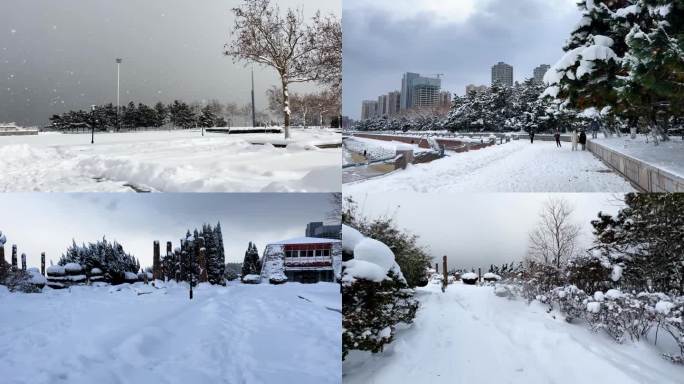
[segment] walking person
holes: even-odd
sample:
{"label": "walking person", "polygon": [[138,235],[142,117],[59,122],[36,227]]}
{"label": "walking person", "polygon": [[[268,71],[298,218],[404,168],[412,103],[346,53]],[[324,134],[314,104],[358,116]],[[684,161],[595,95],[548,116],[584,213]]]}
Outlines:
{"label": "walking person", "polygon": [[573,129],[571,137],[572,151],[577,151],[578,149],[578,143],[579,139],[577,129]]}
{"label": "walking person", "polygon": [[600,130],[600,125],[601,127],[600,120],[599,122],[598,118],[594,118],[591,123],[592,139],[597,139],[598,135],[598,131]]}
{"label": "walking person", "polygon": [[554,136],[556,143],[557,147],[561,148],[561,139],[560,141],[561,136],[559,130],[557,130],[554,135]]}
{"label": "walking person", "polygon": [[583,129],[580,133],[579,138],[579,142],[583,151],[587,150],[586,149],[586,143],[587,137]]}
{"label": "walking person", "polygon": [[533,128],[530,128],[529,134],[530,138],[531,145],[532,144],[534,143],[534,138],[535,134]]}

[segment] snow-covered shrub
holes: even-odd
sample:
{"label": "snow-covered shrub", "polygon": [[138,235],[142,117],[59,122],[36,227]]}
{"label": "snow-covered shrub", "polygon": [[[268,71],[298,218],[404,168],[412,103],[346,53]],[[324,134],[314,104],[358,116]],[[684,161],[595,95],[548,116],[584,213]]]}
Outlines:
{"label": "snow-covered shrub", "polygon": [[343,247],[353,258],[343,263],[343,270],[341,279],[343,300],[343,360],[350,350],[364,350],[376,353],[382,351],[385,344],[390,343],[393,339],[395,328],[398,323],[412,323],[419,304],[413,297],[414,291],[409,288],[398,265],[395,261],[393,252],[384,243],[365,237],[352,228],[344,225],[342,233],[350,233],[349,237],[343,237]]}
{"label": "snow-covered shrub", "polygon": [[494,273],[488,272],[483,275],[483,280],[487,282],[495,282],[501,280],[501,276],[498,275]]}
{"label": "snow-covered shrub", "polygon": [[465,285],[474,285],[478,283],[479,277],[476,273],[470,272],[468,272],[461,275],[461,279]]}
{"label": "snow-covered shrub", "polygon": [[667,354],[665,356],[674,362],[680,364],[684,364],[684,297],[679,297],[668,301],[659,301],[655,307],[656,317],[658,324],[668,332],[675,341],[680,350],[679,356]]}
{"label": "snow-covered shrub", "polygon": [[551,300],[557,304],[561,312],[565,315],[565,319],[567,322],[571,322],[576,319],[580,319],[584,318],[586,304],[587,302],[587,294],[576,286],[574,285],[568,285],[570,286],[559,287],[552,290],[549,295],[552,299]]}
{"label": "snow-covered shrub", "polygon": [[[104,240],[78,246],[74,241],[57,263],[62,266],[72,263],[80,265],[83,270],[90,271],[94,268],[100,269],[104,275],[104,280],[115,284],[125,282],[125,272],[130,271],[138,271],[140,268],[138,261],[131,255],[125,252],[122,246],[116,242],[110,242],[103,238]],[[85,276],[85,272],[78,272]]]}
{"label": "snow-covered shrub", "polygon": [[19,269],[10,269],[7,270],[4,281],[0,282],[3,286],[4,284],[10,292],[14,292],[35,293],[40,291],[44,285],[34,283],[36,282],[41,283],[30,272]]}
{"label": "snow-covered shrub", "polygon": [[242,283],[249,284],[259,284],[261,281],[261,276],[257,274],[248,274],[250,275],[243,276],[242,279]]}
{"label": "snow-covered shrub", "polygon": [[534,262],[530,262],[524,273],[522,287],[522,294],[528,301],[537,300],[544,302],[548,302],[548,298],[547,294],[556,288],[562,286],[564,282],[564,278],[562,270],[554,266]]}

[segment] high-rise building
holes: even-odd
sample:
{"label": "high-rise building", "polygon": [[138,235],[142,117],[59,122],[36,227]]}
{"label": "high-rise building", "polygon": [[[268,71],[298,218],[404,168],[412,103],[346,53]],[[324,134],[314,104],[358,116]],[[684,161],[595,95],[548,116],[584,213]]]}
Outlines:
{"label": "high-rise building", "polygon": [[392,91],[387,95],[388,97],[388,116],[393,116],[397,114],[400,110],[401,106],[401,92],[399,91]]}
{"label": "high-rise building", "polygon": [[466,95],[469,93],[473,92],[478,93],[486,92],[488,88],[487,86],[483,85],[477,86],[479,85],[470,84],[468,85],[467,85],[465,89]]}
{"label": "high-rise building", "polygon": [[417,107],[433,106],[439,102],[439,94],[441,87],[441,79],[435,78],[424,77],[416,73],[406,72],[402,78],[401,103],[401,110]]}
{"label": "high-rise building", "polygon": [[444,91],[439,93],[439,105],[442,106],[451,106],[452,102],[452,97],[451,93],[447,91]]}
{"label": "high-rise building", "polygon": [[533,77],[535,82],[540,84],[543,83],[543,79],[546,72],[550,69],[550,65],[544,64],[542,64],[534,69],[533,72]]}
{"label": "high-rise building", "polygon": [[364,100],[362,103],[362,108],[361,119],[363,120],[370,119],[376,117],[377,109],[378,104],[377,101],[371,100]]}
{"label": "high-rise building", "polygon": [[503,62],[499,62],[491,68],[491,85],[498,84],[503,85],[509,87],[513,87],[513,67]]}
{"label": "high-rise building", "polygon": [[382,95],[378,97],[377,106],[377,110],[376,117],[384,117],[388,116],[388,107],[389,109],[388,100],[388,96],[386,95]]}

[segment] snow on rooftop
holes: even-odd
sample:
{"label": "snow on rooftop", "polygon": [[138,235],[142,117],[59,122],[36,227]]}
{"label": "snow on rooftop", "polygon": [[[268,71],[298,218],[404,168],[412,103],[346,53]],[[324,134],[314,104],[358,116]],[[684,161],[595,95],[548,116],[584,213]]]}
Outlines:
{"label": "snow on rooftop", "polygon": [[341,242],[341,240],[335,239],[322,238],[306,237],[299,237],[271,243],[268,245],[277,245],[300,244],[311,244],[332,243]]}

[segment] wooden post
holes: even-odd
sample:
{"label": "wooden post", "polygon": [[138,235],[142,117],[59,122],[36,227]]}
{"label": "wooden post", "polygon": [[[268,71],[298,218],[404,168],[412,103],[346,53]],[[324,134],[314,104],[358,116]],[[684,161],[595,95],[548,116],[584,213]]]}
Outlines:
{"label": "wooden post", "polygon": [[41,252],[41,275],[45,276],[45,252]]}
{"label": "wooden post", "polygon": [[172,258],[173,258],[172,245],[171,241],[167,241],[166,246],[166,254],[165,263],[163,264],[161,269],[162,273],[162,279],[163,281],[167,281],[173,277],[172,272],[173,271],[165,270],[165,265],[167,268],[170,264],[174,265]]}
{"label": "wooden post", "polygon": [[188,276],[189,276],[190,290],[189,294],[190,296],[191,301],[193,297],[193,287],[194,267],[194,260],[193,256],[194,254],[194,250],[190,250],[189,255],[188,255],[190,259],[190,268]]}
{"label": "wooden post", "polygon": [[27,254],[23,253],[21,255],[21,267],[23,271],[26,271],[27,269],[26,259],[26,255]]}
{"label": "wooden post", "polygon": [[435,263],[435,268],[437,275],[439,272],[439,263]]}
{"label": "wooden post", "polygon": [[481,269],[479,266],[478,271],[478,283],[481,283],[482,279],[482,276]]}
{"label": "wooden post", "polygon": [[17,260],[17,247],[18,246],[14,245],[12,247],[12,270],[16,270],[17,268],[18,263]]}
{"label": "wooden post", "polygon": [[6,262],[5,259],[4,244],[0,244],[0,272],[2,272],[4,270]]}
{"label": "wooden post", "polygon": [[161,273],[160,250],[160,246],[159,241],[155,240],[153,243],[153,280],[160,279],[161,279]]}

